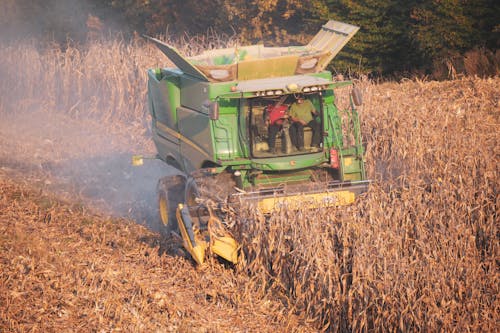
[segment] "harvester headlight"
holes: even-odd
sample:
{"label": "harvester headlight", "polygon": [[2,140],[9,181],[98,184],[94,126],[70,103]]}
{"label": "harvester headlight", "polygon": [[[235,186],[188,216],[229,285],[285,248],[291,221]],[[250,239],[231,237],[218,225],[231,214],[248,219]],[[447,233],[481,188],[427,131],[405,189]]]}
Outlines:
{"label": "harvester headlight", "polygon": [[299,86],[295,83],[291,83],[287,85],[287,89],[291,92],[294,92],[298,90],[299,88]]}
{"label": "harvester headlight", "polygon": [[309,87],[305,87],[301,90],[304,92],[306,92],[306,93],[311,91],[311,88]]}
{"label": "harvester headlight", "polygon": [[316,86],[314,86],[309,89],[314,92],[314,91],[318,91],[318,87]]}
{"label": "harvester headlight", "polygon": [[272,90],[262,91],[258,91],[254,92],[255,96],[268,96],[281,95],[285,92],[283,90],[279,89],[277,90]]}

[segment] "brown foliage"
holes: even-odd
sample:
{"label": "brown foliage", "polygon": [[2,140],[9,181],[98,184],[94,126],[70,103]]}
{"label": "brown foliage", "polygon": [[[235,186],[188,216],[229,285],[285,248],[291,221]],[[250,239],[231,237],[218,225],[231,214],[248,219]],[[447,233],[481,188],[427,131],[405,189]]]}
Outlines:
{"label": "brown foliage", "polygon": [[[375,84],[366,80],[356,83],[364,91],[364,106],[360,109],[369,177],[375,180],[369,191],[350,207],[309,211],[280,210],[268,219],[248,209],[240,212],[238,235],[244,246],[246,257],[236,273],[213,263],[198,271],[183,257],[159,254],[159,240],[143,228],[124,221],[91,214],[73,204],[66,204],[0,176],[1,255],[0,324],[4,330],[61,330],[71,325],[77,330],[121,328],[134,331],[171,328],[178,331],[200,326],[206,331],[237,330],[280,331],[277,323],[285,321],[282,330],[305,330],[294,314],[321,330],[434,331],[495,331],[498,320],[499,303],[498,238],[498,151],[500,103],[500,78],[465,78],[443,82],[412,80],[396,83]],[[0,95],[0,115],[21,110],[50,110],[73,118],[99,119],[108,128],[127,128],[128,135],[145,134],[145,69],[164,62],[143,44],[126,45],[116,42],[94,43],[85,50],[70,47],[64,52],[57,48],[42,52],[29,45],[0,48]],[[27,156],[34,151],[25,145],[12,151],[13,167],[33,163]],[[212,321],[216,318],[241,318],[236,329],[225,321]],[[7,149],[7,136],[1,136],[3,150]]]}
{"label": "brown foliage", "polygon": [[313,211],[290,211],[284,208],[267,220],[249,212],[252,217],[243,222],[241,234],[245,242],[247,268],[251,271],[256,287],[274,292],[293,311],[304,313],[317,324],[333,331],[362,330],[393,331],[449,331],[453,330],[494,331],[498,317],[499,274],[497,265],[498,251],[498,152],[499,98],[500,80],[494,79],[484,80],[465,78],[457,81],[431,82],[413,81],[375,85],[365,82],[358,83],[365,92],[365,105],[361,111],[363,131],[365,135],[369,173],[376,181],[353,207]]}
{"label": "brown foliage", "polygon": [[481,49],[476,49],[466,52],[464,58],[464,64],[465,70],[468,75],[477,75],[481,77],[485,77],[500,74],[500,51],[496,49],[495,53],[489,50],[484,48],[479,48]]}
{"label": "brown foliage", "polygon": [[[86,49],[67,48],[66,52],[57,48],[41,51],[30,45],[19,45],[1,48],[0,70],[6,79],[0,86],[0,265],[0,332],[40,331],[171,331],[176,332],[279,331],[313,331],[294,315],[287,313],[276,299],[246,289],[249,278],[215,262],[198,270],[175,242],[166,242],[157,235],[130,220],[109,217],[100,197],[103,191],[117,191],[121,203],[128,203],[131,191],[137,190],[129,177],[135,174],[127,168],[132,151],[150,151],[151,142],[145,130],[145,69],[155,64],[155,54],[147,56],[148,48],[143,45],[124,45],[119,42],[97,42]],[[124,153],[129,157],[111,164],[106,161]],[[121,188],[109,181],[115,177],[128,186]],[[79,175],[76,169],[100,173]],[[66,73],[71,77],[57,76],[58,71]],[[95,166],[103,163],[107,171]],[[61,173],[66,164],[70,172]],[[94,197],[91,192],[101,193]]]}
{"label": "brown foliage", "polygon": [[92,214],[82,205],[65,203],[49,195],[45,195],[34,189],[5,178],[5,173],[0,172],[0,281],[0,328],[2,332],[57,332],[121,331],[136,332],[151,331],[174,332],[221,332],[250,330],[267,332],[279,330],[280,325],[287,326],[287,318],[279,318],[279,303],[245,291],[246,276],[238,276],[218,264],[197,271],[188,259],[173,255],[171,245],[163,243],[158,236],[131,221]]}

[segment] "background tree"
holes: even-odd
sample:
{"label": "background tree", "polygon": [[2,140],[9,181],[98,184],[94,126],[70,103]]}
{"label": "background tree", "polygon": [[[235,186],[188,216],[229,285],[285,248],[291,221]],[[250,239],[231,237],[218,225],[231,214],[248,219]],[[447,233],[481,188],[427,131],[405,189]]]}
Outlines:
{"label": "background tree", "polygon": [[312,0],[308,2],[297,0],[255,0],[251,1],[239,0],[231,1],[225,0],[224,5],[228,14],[228,21],[242,37],[245,42],[265,42],[269,45],[281,45],[301,43],[306,42],[311,33],[316,33],[321,23],[319,19],[328,15],[328,9],[324,2],[320,0]]}
{"label": "background tree", "polygon": [[458,0],[433,0],[422,2],[413,8],[411,14],[411,35],[424,55],[427,63],[428,64],[455,56],[468,49],[472,48],[477,32],[474,30],[472,17],[468,16],[462,1]]}
{"label": "background tree", "polygon": [[241,44],[258,43],[262,42],[268,45],[294,45],[307,43],[325,22],[331,18],[360,26],[360,31],[333,61],[331,67],[334,71],[370,73],[374,75],[400,75],[404,73],[431,73],[444,64],[467,68],[468,74],[474,74],[474,67],[483,67],[485,73],[498,73],[500,58],[500,2],[492,0],[309,0],[160,0],[2,0],[0,4],[0,40],[11,40],[28,36],[41,40],[55,40],[62,43],[68,40],[85,42],[89,34],[88,17],[96,18],[105,27],[102,31],[110,30],[123,36],[129,35],[134,31],[151,35],[167,35],[171,41],[206,35],[209,31],[217,38],[237,37]]}
{"label": "background tree", "polygon": [[85,24],[88,13],[94,9],[94,5],[77,0],[68,0],[64,1],[56,0],[2,0],[0,7],[0,40],[11,40],[30,36],[40,38],[59,41],[85,39]]}
{"label": "background tree", "polygon": [[489,46],[497,50],[499,41],[498,34],[500,9],[499,5],[493,1],[485,0],[468,1],[464,0],[429,0],[418,3],[411,9],[410,35],[424,56],[424,68],[428,70],[437,71],[446,65],[449,71],[463,68],[463,56],[465,52],[474,48],[485,47]]}
{"label": "background tree", "polygon": [[188,35],[205,34],[210,27],[221,34],[237,34],[243,42],[252,43],[263,41],[272,44],[292,43],[305,38],[306,33],[318,28],[317,18],[328,16],[328,9],[323,0],[312,0],[306,3],[299,0],[205,0],[126,0],[122,1],[108,1],[108,4],[128,18],[130,24],[139,31],[144,31],[149,34],[163,34],[167,32],[176,35]]}
{"label": "background tree", "polygon": [[360,30],[353,40],[347,46],[334,63],[335,67],[342,72],[349,69],[359,72],[371,72],[382,74],[410,71],[421,63],[421,57],[420,52],[410,38],[410,28],[408,24],[411,9],[416,1],[376,0],[361,0],[357,1],[341,0],[339,1],[328,1],[330,16],[338,20],[360,26]]}

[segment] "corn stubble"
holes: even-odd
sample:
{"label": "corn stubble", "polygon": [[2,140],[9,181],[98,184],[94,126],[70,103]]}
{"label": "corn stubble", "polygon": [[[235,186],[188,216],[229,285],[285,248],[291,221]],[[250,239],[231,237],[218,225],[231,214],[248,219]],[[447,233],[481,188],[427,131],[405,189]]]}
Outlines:
{"label": "corn stubble", "polygon": [[273,292],[293,311],[304,313],[320,327],[333,331],[442,331],[494,331],[497,327],[500,304],[497,297],[499,293],[498,250],[498,130],[500,80],[464,78],[448,82],[430,82],[412,81],[377,85],[365,82],[357,83],[365,92],[365,103],[361,111],[361,116],[370,177],[375,180],[368,193],[360,197],[352,207],[298,212],[282,209],[267,220],[252,215],[242,226],[242,236],[245,240],[246,267],[252,274],[256,287]]}
{"label": "corn stubble", "polygon": [[[244,206],[234,233],[243,244],[245,259],[233,273],[214,262],[202,270],[196,270],[182,257],[157,255],[158,244],[147,246],[136,237],[119,236],[136,228],[120,223],[119,227],[103,218],[50,204],[41,210],[37,197],[26,197],[23,190],[7,181],[2,184],[2,221],[2,248],[1,325],[15,330],[62,329],[65,318],[77,327],[88,329],[123,327],[129,330],[159,329],[169,317],[173,330],[196,326],[211,331],[232,330],[222,324],[200,325],[203,310],[196,314],[181,300],[199,292],[204,303],[218,302],[251,315],[274,320],[252,324],[256,331],[280,330],[273,323],[285,322],[281,329],[301,331],[307,326],[326,331],[495,331],[499,318],[498,148],[500,104],[500,78],[465,78],[443,82],[413,80],[378,84],[365,80],[357,82],[364,94],[364,105],[360,110],[369,177],[376,182],[350,207],[302,211],[282,209],[267,218]],[[69,47],[64,52],[57,48],[42,52],[31,46],[5,47],[0,50],[0,70],[7,79],[0,83],[3,99],[0,111],[44,107],[76,117],[94,117],[110,126],[134,129],[143,134],[146,80],[144,69],[164,61],[145,45],[126,45],[121,42],[97,42],[84,51]],[[166,289],[165,281],[178,281],[168,275],[175,273],[176,278],[189,281],[175,289]],[[34,237],[27,235],[36,230],[43,230]],[[38,87],[50,87],[44,94]],[[112,260],[112,269],[104,264]],[[15,83],[14,90],[6,82]]]}

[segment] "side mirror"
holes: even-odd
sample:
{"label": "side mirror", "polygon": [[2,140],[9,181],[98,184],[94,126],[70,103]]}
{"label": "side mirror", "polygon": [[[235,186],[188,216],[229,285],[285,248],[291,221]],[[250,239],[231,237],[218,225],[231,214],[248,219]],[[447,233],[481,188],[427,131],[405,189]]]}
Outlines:
{"label": "side mirror", "polygon": [[362,94],[359,88],[355,87],[354,87],[351,93],[353,102],[356,106],[361,106],[363,102],[362,99]]}
{"label": "side mirror", "polygon": [[217,102],[210,102],[209,107],[209,118],[212,120],[218,120],[219,118],[219,106]]}

